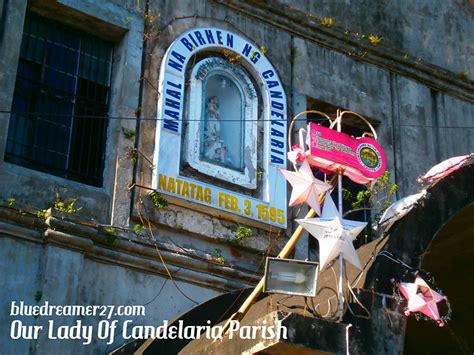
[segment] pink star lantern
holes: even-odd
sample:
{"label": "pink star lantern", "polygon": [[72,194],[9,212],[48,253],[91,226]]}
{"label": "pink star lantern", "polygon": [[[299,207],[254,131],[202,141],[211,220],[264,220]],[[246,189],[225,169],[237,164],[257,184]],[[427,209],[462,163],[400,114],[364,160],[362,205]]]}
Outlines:
{"label": "pink star lantern", "polygon": [[298,172],[294,172],[286,170],[280,170],[280,171],[288,182],[292,185],[292,191],[289,206],[294,206],[302,203],[306,201],[311,208],[320,216],[321,210],[319,200],[319,195],[324,192],[330,189],[332,186],[315,178],[307,161],[305,160],[300,168]]}
{"label": "pink star lantern", "polygon": [[440,327],[443,327],[445,323],[442,320],[439,314],[437,303],[447,300],[446,297],[431,289],[427,283],[421,278],[418,275],[413,283],[406,283],[402,282],[400,283],[393,281],[394,285],[398,287],[403,296],[408,300],[408,306],[405,315],[408,316],[413,312],[419,312],[424,314],[437,322]]}

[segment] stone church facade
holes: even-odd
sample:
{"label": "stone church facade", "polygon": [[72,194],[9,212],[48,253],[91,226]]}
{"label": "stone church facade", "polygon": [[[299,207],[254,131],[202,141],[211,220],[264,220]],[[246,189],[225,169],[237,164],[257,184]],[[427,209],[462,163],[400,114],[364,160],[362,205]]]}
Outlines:
{"label": "stone church facade", "polygon": [[[414,3],[372,2],[211,0],[201,1],[131,0],[127,1],[5,0],[0,5],[0,191],[0,266],[3,291],[0,296],[0,341],[6,353],[109,352],[128,341],[118,335],[111,344],[96,338],[88,346],[74,340],[50,341],[44,332],[35,339],[11,339],[10,303],[66,305],[144,305],[144,315],[113,315],[120,325],[127,318],[138,324],[160,324],[222,293],[253,286],[260,280],[265,256],[277,254],[295,227],[292,221],[297,212],[287,207],[287,184],[277,169],[286,167],[289,120],[300,111],[316,110],[334,114],[337,109],[351,110],[365,117],[375,126],[400,198],[417,190],[416,178],[435,164],[450,157],[473,152],[473,128],[473,5],[466,1],[418,1]],[[50,317],[22,316],[23,325],[47,326]],[[310,257],[308,236],[299,242],[295,256],[301,260]],[[99,315],[80,318],[84,325],[96,325],[103,319]],[[74,325],[78,318],[65,316],[54,319],[61,325]],[[309,114],[295,124],[297,129],[316,117]],[[357,124],[349,123],[350,129],[359,130]]]}

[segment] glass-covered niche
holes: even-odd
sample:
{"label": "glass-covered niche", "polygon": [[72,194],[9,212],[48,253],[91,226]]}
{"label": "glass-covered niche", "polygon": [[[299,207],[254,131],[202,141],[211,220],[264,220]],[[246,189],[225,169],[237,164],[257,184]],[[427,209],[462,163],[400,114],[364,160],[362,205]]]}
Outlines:
{"label": "glass-covered niche", "polygon": [[243,162],[243,137],[244,139],[243,95],[240,88],[233,78],[221,71],[216,71],[207,77],[203,85],[203,97],[206,103],[201,106],[204,111],[201,116],[204,117],[204,123],[201,127],[201,146],[200,159],[209,161],[209,162],[222,165],[234,170],[243,171],[244,167]]}
{"label": "glass-covered niche", "polygon": [[217,57],[209,57],[197,63],[192,70],[191,74],[188,113],[188,120],[185,150],[185,158],[191,167],[204,174],[254,190],[257,186],[257,133],[258,99],[254,85],[244,70],[236,65]]}

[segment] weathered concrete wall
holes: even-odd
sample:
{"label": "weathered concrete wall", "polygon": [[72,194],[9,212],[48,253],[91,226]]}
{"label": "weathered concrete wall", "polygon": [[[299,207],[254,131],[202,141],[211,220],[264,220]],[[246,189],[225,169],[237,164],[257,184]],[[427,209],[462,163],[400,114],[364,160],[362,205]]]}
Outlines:
{"label": "weathered concrete wall", "polygon": [[[215,26],[239,33],[265,49],[265,54],[277,70],[288,95],[289,118],[304,109],[306,96],[355,111],[380,122],[378,132],[401,196],[417,190],[416,178],[434,164],[449,157],[468,153],[474,150],[472,121],[474,107],[469,101],[451,96],[436,88],[436,79],[429,85],[368,61],[363,55],[333,50],[334,44],[326,45],[273,24],[280,19],[268,12],[267,22],[226,5],[224,1],[154,0],[149,1],[150,12],[144,21],[145,1],[115,0],[105,2],[61,0],[44,2],[46,7],[70,9],[67,17],[83,25],[104,26],[100,34],[115,41],[114,64],[110,116],[133,118],[129,120],[110,120],[103,188],[95,188],[2,162],[0,166],[0,198],[13,197],[38,209],[50,206],[56,192],[65,198],[78,198],[76,205],[83,207],[79,215],[84,219],[128,227],[131,221],[140,222],[140,209],[148,191],[138,188],[126,189],[132,182],[151,187],[152,171],[149,162],[139,157],[136,166],[126,155],[136,145],[145,157],[152,158],[154,149],[156,121],[144,120],[137,125],[134,119],[140,104],[141,118],[156,118],[160,64],[165,51],[178,35],[193,27]],[[94,221],[90,239],[78,241],[74,247],[67,244],[78,232],[74,223],[67,227],[59,225],[39,228],[23,225],[20,235],[0,239],[0,274],[7,291],[0,294],[0,307],[8,309],[10,300],[23,300],[32,304],[36,291],[42,291],[44,300],[61,304],[143,304],[149,301],[146,318],[136,320],[144,324],[159,324],[164,319],[170,319],[192,306],[192,302],[182,296],[173,283],[162,276],[164,272],[149,240],[127,239],[131,234],[123,234],[113,246],[103,245],[104,236]],[[170,268],[178,274],[178,286],[199,303],[226,289],[234,289],[244,281],[254,283],[265,252],[276,253],[285,241],[283,233],[195,205],[170,199],[170,207],[162,211],[147,206],[147,216],[155,223],[152,228]],[[383,43],[453,71],[472,71],[472,5],[455,1],[382,2],[300,1],[280,1],[319,17],[333,17],[338,25],[363,34],[373,33],[383,37]],[[0,13],[6,20],[0,41],[0,73],[0,110],[10,110],[26,4],[26,0],[12,0]],[[60,351],[65,345],[41,338],[34,342],[19,341],[6,350],[17,352],[53,353]],[[239,224],[251,226],[254,236],[235,244],[235,229]],[[96,341],[85,349],[78,343],[65,346],[77,352],[105,351],[104,343]],[[0,156],[3,156],[9,120],[0,113]],[[63,244],[46,245],[43,236],[46,227],[57,238],[64,238]],[[10,318],[2,313],[0,332],[2,337],[9,334]],[[221,250],[225,266],[209,262],[214,249]],[[121,128],[136,130],[137,142],[125,138]],[[296,254],[303,259],[307,253],[307,241]],[[28,318],[28,322],[40,324],[45,320]],[[30,6],[42,7],[42,2],[31,1]],[[7,338],[0,338],[0,344],[10,344]],[[89,317],[85,322],[98,322]]]}
{"label": "weathered concrete wall", "polygon": [[[0,6],[2,8],[1,17],[2,21],[0,24],[0,65],[2,69],[0,72],[0,103],[0,110],[8,112],[11,108],[17,68],[23,29],[24,15],[26,7],[26,0],[15,0],[17,1],[3,2]],[[0,153],[2,163],[5,150],[5,143],[7,138],[9,115],[6,113],[0,113]]]}
{"label": "weathered concrete wall", "polygon": [[[417,190],[416,178],[434,164],[449,157],[469,153],[474,147],[469,137],[472,129],[468,117],[472,117],[473,108],[470,104],[428,88],[421,84],[355,58],[350,53],[342,54],[295,36],[290,38],[285,32],[229,10],[224,6],[205,3],[183,2],[180,7],[169,8],[163,3],[156,3],[151,7],[160,9],[160,26],[173,26],[172,33],[163,32],[159,39],[170,38],[164,42],[157,42],[160,50],[152,43],[153,58],[147,76],[155,82],[161,57],[169,42],[186,29],[193,26],[216,24],[214,19],[225,18],[224,28],[245,30],[244,34],[266,49],[266,55],[277,69],[287,88],[290,100],[293,92],[305,95],[358,112],[381,122],[378,130],[381,142],[387,154],[389,169],[393,171],[395,182],[400,185],[399,197]],[[337,16],[331,14],[352,14],[341,18],[350,22],[346,27],[360,33],[376,33],[387,38],[396,49],[401,43],[408,46],[400,49],[457,72],[473,66],[469,38],[473,28],[469,13],[469,5],[442,2],[443,10],[429,16],[422,15],[431,11],[427,4],[380,4],[376,6],[361,4],[353,7],[350,3],[294,1],[289,5],[321,17],[331,16],[338,20]],[[452,29],[457,26],[460,33],[453,42],[445,43],[445,38],[452,38]],[[408,26],[397,14],[407,14],[413,27]],[[425,31],[433,41],[422,40]],[[449,54],[445,55],[432,48],[441,48]],[[377,26],[386,31],[374,31]],[[153,132],[152,126],[143,129]],[[393,28],[393,21],[401,22]],[[214,20],[204,20],[209,16]],[[157,107],[149,102],[148,106]],[[298,112],[289,112],[292,116]]]}
{"label": "weathered concrete wall", "polygon": [[[474,187],[472,180],[474,165],[471,159],[471,162],[438,182],[428,190],[427,196],[411,210],[406,216],[391,227],[390,231],[390,237],[384,249],[394,255],[400,260],[406,264],[416,268],[420,267],[429,246],[443,226],[444,226],[461,210],[474,202]],[[379,257],[369,271],[364,287],[369,290],[373,286],[381,292],[389,293],[392,288],[389,278],[401,279],[406,271],[403,267],[394,267],[393,261]]]}
{"label": "weathered concrete wall", "polygon": [[[435,163],[447,157],[467,153],[473,149],[469,138],[470,130],[464,129],[473,111],[472,105],[429,89],[426,86],[322,46],[251,18],[216,2],[181,1],[174,3],[156,0],[149,3],[152,20],[144,30],[144,2],[110,2],[100,6],[90,1],[76,2],[62,1],[53,6],[68,6],[74,11],[92,15],[110,26],[109,36],[116,38],[116,44],[110,116],[133,117],[138,106],[138,91],[140,87],[142,36],[145,32],[146,48],[141,115],[148,118],[156,116],[157,85],[162,55],[176,36],[191,27],[213,25],[242,33],[254,42],[266,48],[266,55],[277,69],[291,102],[293,94],[305,95],[358,112],[381,122],[379,129],[381,142],[387,152],[389,168],[395,169],[394,179],[400,186],[399,194],[403,195],[416,189],[415,178]],[[80,214],[102,222],[111,221],[117,225],[129,225],[131,196],[137,202],[136,188],[131,194],[126,187],[134,180],[150,187],[152,172],[148,163],[140,159],[133,177],[134,165],[125,155],[134,142],[126,139],[121,132],[122,128],[134,130],[135,120],[111,120],[109,126],[106,164],[104,174],[104,188],[94,188],[8,164],[3,162],[0,180],[6,188],[1,195],[33,204],[39,208],[50,206],[55,194],[78,199],[77,205],[84,207]],[[220,220],[194,210],[198,220],[210,222],[196,225],[173,221],[157,216],[157,221],[168,227],[176,229],[181,225],[184,233],[192,232],[204,237],[211,235],[228,241],[238,223],[221,226]],[[148,157],[152,157],[154,145],[155,121],[141,121],[138,133],[138,148]],[[296,1],[290,6],[307,11],[320,10],[319,16],[328,16],[332,13],[347,13],[344,4],[301,2]],[[380,18],[384,10],[379,6],[367,8],[360,4],[356,10],[362,14],[365,10],[374,23],[383,22]],[[10,61],[3,66],[13,68],[17,60],[19,39],[5,57]],[[248,246],[261,251],[266,248],[263,236],[266,232],[256,230],[258,237]],[[25,2],[13,2],[8,6],[12,17],[24,13]],[[460,9],[456,21],[465,33],[469,33],[469,26],[464,19],[467,13]],[[14,70],[10,70],[10,90],[1,90],[7,107],[11,98]],[[462,37],[456,45],[458,57],[463,58],[458,52],[467,50]],[[190,214],[189,206],[181,206],[179,216]],[[426,10],[421,4],[419,9],[410,9],[416,14]],[[16,35],[21,32],[21,24],[16,20]],[[458,5],[451,4],[448,11],[453,14]],[[2,132],[8,132],[5,124],[8,120],[3,120]],[[0,145],[3,149],[6,135]],[[221,232],[215,233],[216,225]],[[442,21],[437,16],[433,21]],[[131,214],[137,217],[136,211]]]}
{"label": "weathered concrete wall", "polygon": [[7,348],[2,351],[10,353],[29,353],[33,346],[28,340],[19,339],[15,341],[10,340],[10,325],[13,320],[17,319],[22,321],[24,325],[34,325],[37,321],[32,317],[14,317],[10,316],[11,302],[14,301],[24,300],[25,303],[34,304],[36,292],[41,290],[41,282],[39,272],[39,267],[42,263],[43,253],[43,248],[40,246],[7,238],[0,238],[1,251],[0,268],[1,274],[2,291],[0,294],[0,306],[2,310],[0,314],[1,323],[0,338],[1,344]]}
{"label": "weathered concrete wall", "polygon": [[[110,221],[112,214],[117,223],[128,223],[128,208],[123,209],[126,204],[120,197],[127,195],[124,191],[131,175],[117,168],[117,162],[124,156],[126,147],[122,133],[122,125],[128,128],[135,127],[134,114],[138,105],[139,83],[141,64],[143,25],[143,8],[132,2],[120,5],[108,2],[100,3],[86,0],[78,1],[32,1],[28,4],[31,10],[54,19],[60,14],[64,15],[65,22],[115,42],[113,77],[111,91],[109,117],[131,117],[133,120],[109,120],[108,125],[103,187],[96,188],[4,162],[3,158],[8,131],[9,115],[1,112],[0,129],[0,183],[3,187],[1,194],[3,198],[12,197],[41,209],[51,206],[57,193],[65,199],[77,198],[82,208],[80,215],[105,223]],[[10,111],[23,30],[23,21],[28,1],[8,1],[4,39],[0,42],[1,64],[4,70],[0,71],[1,88],[0,97],[0,110]],[[118,201],[112,206],[112,200]]]}
{"label": "weathered concrete wall", "polygon": [[[387,242],[383,249],[394,258],[390,259],[381,256],[377,257],[368,272],[364,288],[374,289],[379,293],[392,294],[393,288],[390,278],[406,282],[412,282],[414,278],[413,273],[418,270],[420,276],[428,282],[433,289],[447,296],[449,301],[449,313],[445,304],[438,305],[440,316],[447,317],[447,325],[438,328],[434,322],[416,321],[413,315],[406,321],[406,336],[404,352],[409,353],[420,350],[420,344],[426,344],[423,350],[429,353],[471,353],[474,345],[472,338],[472,309],[469,298],[465,294],[471,290],[463,285],[472,285],[470,278],[472,274],[472,253],[473,247],[472,232],[474,228],[472,218],[474,203],[474,187],[472,180],[474,169],[473,158],[464,166],[439,181],[428,189],[426,196],[419,201],[408,214],[394,224],[388,232]],[[386,338],[399,331],[396,327],[386,327],[388,322],[381,322],[380,317],[373,317],[373,328]]]}
{"label": "weathered concrete wall", "polygon": [[[193,27],[214,26],[240,33],[258,45],[269,49],[268,58],[276,67],[281,80],[288,86],[291,81],[291,66],[287,60],[285,50],[290,47],[290,35],[282,31],[275,31],[271,26],[259,24],[255,21],[212,2],[178,1],[179,6],[173,5],[166,1],[150,1],[150,11],[155,21],[145,29],[146,45],[146,58],[144,71],[142,117],[156,117],[159,93],[157,91],[161,62],[165,52],[178,35]],[[263,265],[261,253],[268,251],[274,254],[282,247],[284,240],[277,229],[262,225],[255,224],[248,220],[231,215],[223,215],[222,211],[206,209],[201,206],[165,196],[174,205],[167,211],[149,211],[150,218],[161,225],[160,234],[164,236],[169,235],[169,228],[173,229],[173,241],[181,247],[188,249],[198,249],[210,251],[217,249],[221,250],[226,264],[248,268],[256,270]],[[147,157],[152,157],[155,149],[155,138],[156,122],[152,120],[140,121],[138,149]],[[139,184],[151,187],[153,170],[148,161],[138,158],[135,180]],[[136,187],[133,191],[133,207],[132,218],[139,220],[140,214],[139,201],[145,199],[147,192]],[[246,225],[252,227],[253,236],[233,245],[236,228],[240,225]],[[169,154],[177,154],[171,149]]]}
{"label": "weathered concrete wall", "polygon": [[[218,295],[218,291],[198,286],[177,280],[173,282],[164,277],[139,271],[121,266],[105,264],[80,252],[49,244],[45,245],[10,238],[0,232],[0,279],[3,289],[0,295],[1,320],[0,329],[0,342],[2,346],[2,353],[9,354],[17,353],[56,354],[63,353],[67,348],[67,353],[83,354],[104,353],[122,345],[125,341],[120,334],[124,320],[131,320],[133,325],[160,325],[165,320],[171,320],[196,304]],[[18,316],[9,316],[12,300],[18,304],[21,300],[27,305],[43,305],[46,300],[52,305],[145,305],[145,316],[112,316],[111,321],[118,320],[117,336],[114,343],[108,346],[105,341],[97,338],[97,323],[107,317],[93,316],[80,317]],[[55,320],[55,328],[62,325],[75,325],[77,320],[81,320],[83,325],[93,325],[95,334],[91,345],[85,345],[79,340],[49,340],[47,330],[49,320]],[[44,327],[37,340],[10,340],[10,327],[13,320],[22,320],[24,325],[35,325]],[[41,301],[35,301],[36,292],[41,292]]]}
{"label": "weathered concrete wall", "polygon": [[456,73],[468,71],[472,80],[474,74],[474,59],[472,55],[474,48],[472,40],[474,36],[474,6],[472,2],[459,0],[449,1],[434,1],[425,0],[411,1],[407,0],[399,1],[368,1],[294,0],[282,0],[281,2],[319,18],[330,17],[334,19],[335,24],[351,31],[366,35],[375,34],[383,38],[384,43],[397,48],[411,55],[448,69]]}
{"label": "weathered concrete wall", "polygon": [[474,151],[474,141],[472,137],[474,131],[471,118],[474,114],[474,109],[473,105],[434,91],[401,77],[397,77],[392,86],[393,98],[392,109],[394,114],[392,123],[396,154],[395,153],[397,179],[401,187],[400,194],[403,196],[415,192],[419,187],[416,178],[428,170],[433,165],[451,157],[468,154]]}
{"label": "weathered concrete wall", "polygon": [[473,105],[438,92],[418,83],[369,64],[364,63],[347,56],[304,41],[300,39],[294,39],[294,87],[302,94],[352,110],[380,122],[378,130],[379,138],[387,156],[388,169],[394,172],[395,181],[400,187],[397,195],[402,196],[415,192],[418,188],[417,178],[435,164],[450,157],[467,154],[474,150],[474,142],[471,138],[473,131],[470,118],[474,113]]}

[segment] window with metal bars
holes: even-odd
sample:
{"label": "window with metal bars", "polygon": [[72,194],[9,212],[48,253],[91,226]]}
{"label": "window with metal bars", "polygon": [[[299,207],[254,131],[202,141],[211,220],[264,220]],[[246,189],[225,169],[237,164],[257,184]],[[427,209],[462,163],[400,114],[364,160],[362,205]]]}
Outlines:
{"label": "window with metal bars", "polygon": [[28,12],[26,17],[17,74],[5,155],[5,161],[32,169],[95,186],[102,186],[109,96],[111,75],[113,44],[96,37]]}

